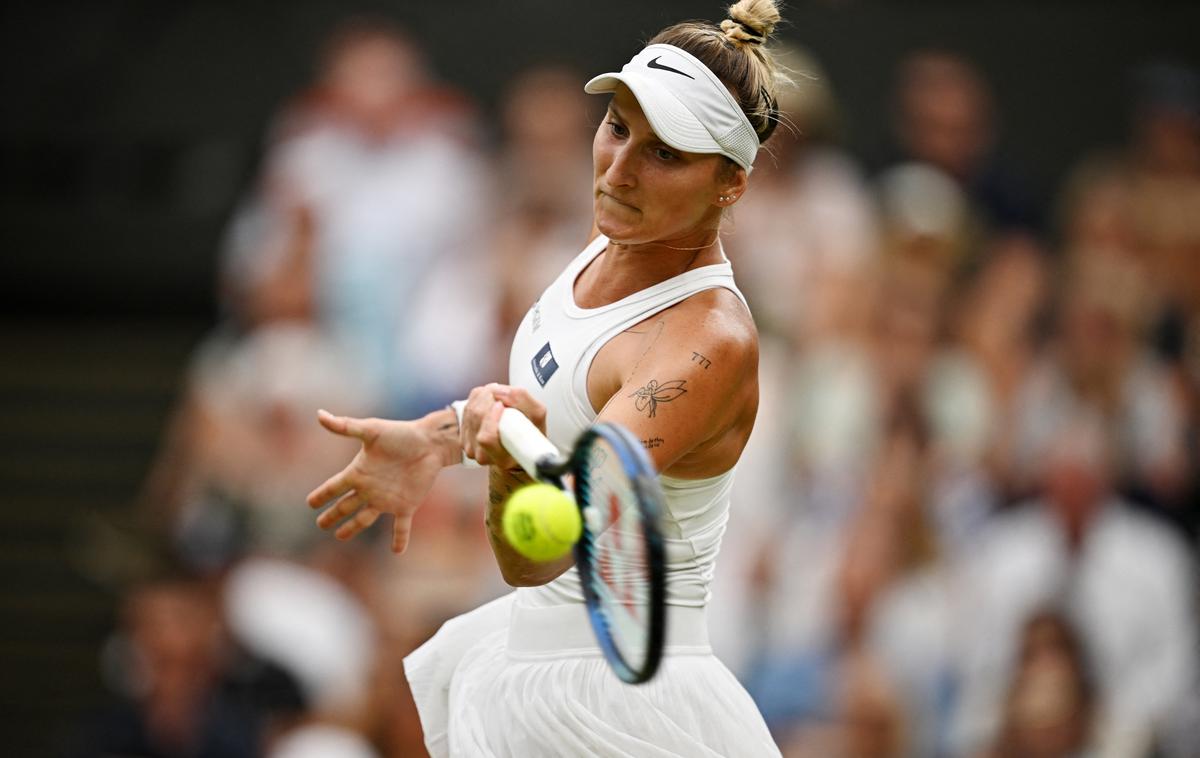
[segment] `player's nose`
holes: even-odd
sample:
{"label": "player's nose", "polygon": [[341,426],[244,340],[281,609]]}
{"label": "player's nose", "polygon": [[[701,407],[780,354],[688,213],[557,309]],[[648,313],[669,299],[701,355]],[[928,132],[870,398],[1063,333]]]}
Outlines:
{"label": "player's nose", "polygon": [[637,185],[636,154],[633,144],[626,144],[612,151],[611,160],[605,172],[605,179],[608,186],[615,188],[619,187],[626,188],[633,187]]}

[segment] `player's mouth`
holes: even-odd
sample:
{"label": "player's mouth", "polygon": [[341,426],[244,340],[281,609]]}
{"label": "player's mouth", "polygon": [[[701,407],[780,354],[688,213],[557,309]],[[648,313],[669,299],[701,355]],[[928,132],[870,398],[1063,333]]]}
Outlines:
{"label": "player's mouth", "polygon": [[598,196],[605,198],[616,204],[635,211],[640,211],[639,208],[618,198],[611,194],[599,189],[597,191]]}

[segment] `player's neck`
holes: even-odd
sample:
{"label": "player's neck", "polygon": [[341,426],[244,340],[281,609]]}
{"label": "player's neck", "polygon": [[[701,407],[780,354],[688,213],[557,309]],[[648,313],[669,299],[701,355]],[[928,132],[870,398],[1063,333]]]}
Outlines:
{"label": "player's neck", "polygon": [[580,307],[598,307],[618,300],[699,267],[725,262],[716,230],[708,230],[703,238],[698,235],[685,238],[639,244],[621,244],[610,241],[603,252],[585,269],[576,281],[575,298]]}
{"label": "player's neck", "polygon": [[610,240],[599,262],[603,271],[609,274],[646,281],[646,286],[671,278],[691,269],[722,262],[724,258],[717,228],[700,228],[687,233],[653,241],[632,243]]}

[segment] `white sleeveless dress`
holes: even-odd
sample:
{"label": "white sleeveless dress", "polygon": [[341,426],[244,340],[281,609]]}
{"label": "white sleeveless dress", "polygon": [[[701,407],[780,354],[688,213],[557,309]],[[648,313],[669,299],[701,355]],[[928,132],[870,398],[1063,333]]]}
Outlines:
{"label": "white sleeveless dress", "polygon": [[[446,623],[431,640],[405,659],[405,668],[422,721],[427,746],[433,756],[488,756],[524,758],[543,756],[779,756],[755,703],[709,648],[705,612],[716,558],[728,516],[733,470],[702,481],[661,477],[667,504],[663,522],[667,561],[668,632],[663,663],[653,680],[643,685],[625,685],[611,672],[592,636],[575,567],[542,587],[523,588]],[[526,315],[516,335],[510,357],[510,384],[524,387],[547,406],[547,436],[564,451],[595,418],[586,390],[588,368],[599,349],[618,333],[700,291],[720,287],[738,294],[728,262],[694,269],[598,309],[578,308],[572,293],[578,274],[605,249],[608,240],[601,235],[577,256]]]}

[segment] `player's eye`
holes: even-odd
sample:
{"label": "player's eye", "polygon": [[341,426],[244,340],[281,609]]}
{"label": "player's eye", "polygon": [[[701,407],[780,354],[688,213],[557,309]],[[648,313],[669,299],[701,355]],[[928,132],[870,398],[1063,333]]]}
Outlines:
{"label": "player's eye", "polygon": [[654,153],[657,158],[665,162],[676,160],[679,156],[671,150],[662,147],[654,148]]}
{"label": "player's eye", "polygon": [[623,138],[628,135],[628,131],[625,126],[613,120],[609,119],[606,123],[608,124],[610,132],[616,137]]}

